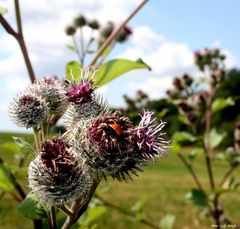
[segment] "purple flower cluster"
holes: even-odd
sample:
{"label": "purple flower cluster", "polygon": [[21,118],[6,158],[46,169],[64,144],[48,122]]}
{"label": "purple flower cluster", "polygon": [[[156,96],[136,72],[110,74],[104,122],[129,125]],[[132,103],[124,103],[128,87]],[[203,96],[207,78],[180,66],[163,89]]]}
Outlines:
{"label": "purple flower cluster", "polygon": [[[148,160],[152,160],[154,157],[165,156],[168,143],[163,137],[162,130],[165,124],[164,122],[157,123],[152,112],[145,111],[138,126],[134,127],[132,122],[126,117],[121,116],[119,113],[111,111],[107,102],[100,96],[96,92],[93,79],[89,79],[89,69],[86,69],[84,77],[80,79],[78,83],[74,82],[64,86],[56,77],[45,77],[39,80],[34,84],[29,86],[24,92],[14,99],[10,106],[10,116],[15,123],[26,128],[35,127],[35,137],[40,139],[39,151],[35,159],[30,163],[28,171],[29,175],[29,184],[33,192],[40,201],[49,205],[55,205],[59,206],[73,201],[79,199],[83,199],[89,191],[94,180],[98,181],[102,178],[112,177],[120,181],[130,179],[132,174],[137,175],[137,171],[142,171],[142,168]],[[59,136],[52,139],[47,137],[44,128],[53,114],[63,114],[67,129],[63,136]]]}

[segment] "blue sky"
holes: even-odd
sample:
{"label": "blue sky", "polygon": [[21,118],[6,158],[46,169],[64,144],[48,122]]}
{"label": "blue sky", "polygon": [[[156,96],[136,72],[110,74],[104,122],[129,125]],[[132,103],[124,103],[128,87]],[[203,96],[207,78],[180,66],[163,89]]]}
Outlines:
{"label": "blue sky", "polygon": [[[172,77],[187,71],[195,74],[196,70],[193,64],[192,51],[206,47],[217,46],[224,50],[228,57],[227,67],[239,66],[240,52],[240,32],[238,28],[240,2],[236,0],[221,1],[192,1],[188,0],[178,1],[169,0],[170,1],[151,0],[130,23],[134,31],[132,38],[124,45],[118,45],[110,57],[122,57],[136,59],[140,57],[153,67],[153,72],[141,71],[134,71],[116,80],[100,89],[112,105],[119,106],[123,105],[122,94],[133,95],[138,88],[148,92],[152,98],[158,98],[164,95],[166,90],[171,84]],[[97,16],[102,22],[113,19],[117,22],[121,22],[132,9],[138,4],[141,0],[121,0],[117,1],[97,0],[82,1],[72,0],[67,2],[54,0],[50,4],[48,0],[37,1],[25,0],[22,4],[22,12],[24,31],[26,35],[26,40],[34,67],[37,76],[56,74],[60,76],[64,76],[65,63],[75,58],[74,54],[65,49],[65,45],[71,41],[64,35],[64,28],[81,9],[90,18]],[[23,59],[15,40],[7,35],[0,26],[0,130],[12,130],[22,131],[10,122],[7,114],[8,104],[12,97],[29,82]],[[15,27],[14,11],[12,1],[0,0],[0,5],[6,6],[10,12],[5,16]]]}

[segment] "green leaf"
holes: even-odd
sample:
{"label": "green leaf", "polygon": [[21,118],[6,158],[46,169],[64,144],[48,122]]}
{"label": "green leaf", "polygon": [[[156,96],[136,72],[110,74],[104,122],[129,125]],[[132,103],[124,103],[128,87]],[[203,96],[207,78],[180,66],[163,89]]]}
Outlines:
{"label": "green leaf", "polygon": [[23,139],[18,137],[13,137],[14,140],[17,145],[22,148],[28,151],[34,152],[35,154],[35,151],[31,144],[30,144]]}
{"label": "green leaf", "polygon": [[192,189],[186,196],[186,200],[194,205],[201,207],[206,207],[208,202],[208,199],[204,192],[198,189]]}
{"label": "green leaf", "polygon": [[76,51],[75,47],[73,45],[69,45],[67,44],[66,46],[69,50]]}
{"label": "green leaf", "polygon": [[222,141],[226,135],[226,133],[225,132],[221,133],[221,134],[217,132],[215,128],[214,128],[211,130],[209,135],[205,135],[204,137],[204,141],[205,145],[206,145],[212,148],[213,149],[217,147]]}
{"label": "green leaf", "polygon": [[196,137],[187,132],[183,132],[185,131],[181,132],[176,132],[173,137],[173,142],[177,143],[182,142],[194,142],[198,139]]}
{"label": "green leaf", "polygon": [[87,217],[83,224],[82,223],[81,228],[85,228],[87,227],[98,218],[102,216],[106,211],[106,208],[102,206],[96,206],[98,207],[93,207],[88,209],[87,212]]}
{"label": "green leaf", "polygon": [[15,154],[20,153],[21,149],[22,148],[15,143],[13,142],[6,142],[0,145],[1,150],[8,152],[6,153],[11,153]]}
{"label": "green leaf", "polygon": [[47,218],[47,214],[46,209],[42,204],[38,202],[36,198],[32,192],[30,192],[23,201],[19,204],[18,209],[19,213],[25,217],[29,219],[40,219]]}
{"label": "green leaf", "polygon": [[80,81],[81,73],[81,69],[80,64],[76,61],[70,61],[72,62],[68,62],[66,66],[66,79],[70,80],[69,81],[78,83]]}
{"label": "green leaf", "polygon": [[0,14],[3,15],[7,13],[8,12],[7,8],[3,7],[0,7]]}
{"label": "green leaf", "polygon": [[235,102],[231,97],[227,98],[222,98],[216,99],[213,103],[211,108],[213,113],[217,112],[223,109],[228,106],[232,106],[236,103]]}
{"label": "green leaf", "polygon": [[158,118],[162,118],[168,113],[169,109],[167,108],[162,109],[159,113],[158,111],[157,117],[158,115]]}
{"label": "green leaf", "polygon": [[151,68],[145,63],[140,59],[133,61],[125,59],[115,59],[102,64],[98,72],[97,71],[95,75],[96,79],[95,84],[99,86],[101,86],[109,82],[123,74],[135,69],[142,69],[147,68],[145,69],[151,70]]}
{"label": "green leaf", "polygon": [[0,165],[0,189],[1,189],[5,191],[12,191],[14,190],[14,186],[15,182],[12,177],[10,172],[10,168],[4,163],[1,160]]}
{"label": "green leaf", "polygon": [[150,198],[148,195],[145,195],[141,197],[131,208],[132,211],[136,213],[141,211],[142,209]]}
{"label": "green leaf", "polygon": [[172,229],[175,221],[176,216],[173,214],[168,214],[162,218],[160,222],[160,225],[161,229]]}
{"label": "green leaf", "polygon": [[188,158],[191,160],[193,160],[199,155],[204,153],[202,152],[204,152],[202,148],[195,148],[188,154]]}

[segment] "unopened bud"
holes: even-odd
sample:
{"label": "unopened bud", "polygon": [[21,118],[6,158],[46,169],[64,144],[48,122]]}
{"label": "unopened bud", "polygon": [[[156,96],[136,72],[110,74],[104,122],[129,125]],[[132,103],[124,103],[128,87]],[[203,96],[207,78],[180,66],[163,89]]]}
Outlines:
{"label": "unopened bud", "polygon": [[74,35],[76,31],[76,28],[75,27],[70,25],[71,26],[67,26],[65,30],[66,34],[70,36]]}

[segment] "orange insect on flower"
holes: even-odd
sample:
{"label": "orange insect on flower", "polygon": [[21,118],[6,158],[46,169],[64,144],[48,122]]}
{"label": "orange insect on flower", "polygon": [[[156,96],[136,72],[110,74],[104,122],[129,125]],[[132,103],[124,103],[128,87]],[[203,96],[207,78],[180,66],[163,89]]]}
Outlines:
{"label": "orange insect on flower", "polygon": [[122,133],[122,129],[120,125],[116,123],[112,124],[109,124],[109,125],[115,132],[119,137]]}

